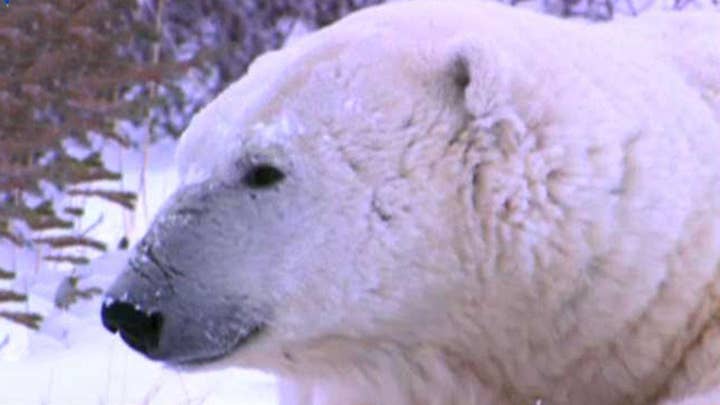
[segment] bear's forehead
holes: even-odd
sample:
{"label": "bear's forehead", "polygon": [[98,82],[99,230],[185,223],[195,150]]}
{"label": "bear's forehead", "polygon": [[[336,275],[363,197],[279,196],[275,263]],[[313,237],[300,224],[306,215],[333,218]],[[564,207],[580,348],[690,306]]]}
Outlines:
{"label": "bear's forehead", "polygon": [[276,145],[288,145],[292,136],[303,136],[305,129],[298,118],[291,114],[283,114],[266,121],[257,121],[251,124],[236,124],[232,115],[214,115],[208,114],[205,118],[216,118],[208,123],[198,125],[203,129],[184,135],[177,152],[176,160],[179,168],[181,181],[184,185],[202,182],[214,176],[220,171],[224,170],[245,154],[261,151],[265,154],[277,149]]}
{"label": "bear's forehead", "polygon": [[322,52],[335,53],[327,49],[329,44],[321,44],[323,49],[313,49],[311,43],[306,46],[267,54],[258,59],[251,67],[247,75],[233,84],[195,116],[180,140],[176,156],[176,160],[183,183],[193,183],[211,177],[218,165],[225,164],[245,153],[264,149],[277,144],[286,145],[292,141],[292,137],[301,136],[309,132],[308,126],[317,132],[321,115],[334,121],[342,121],[342,113],[329,111],[336,109],[349,109],[361,105],[356,101],[359,96],[350,91],[344,92],[330,86],[326,88],[322,83],[324,78],[318,78],[317,65],[329,63],[343,65],[341,61],[331,60],[332,56],[323,56]]}
{"label": "bear's forehead", "polygon": [[[399,3],[382,13],[370,9],[359,12],[330,27],[297,40],[281,50],[266,53],[253,62],[245,76],[230,86],[194,117],[181,139],[176,155],[181,181],[186,184],[209,178],[220,164],[228,164],[243,153],[243,149],[255,144],[287,142],[289,136],[318,132],[318,123],[324,126],[328,119],[338,123],[341,128],[353,127],[359,131],[366,129],[377,115],[381,126],[389,106],[396,112],[410,109],[412,95],[406,94],[409,87],[429,80],[407,77],[427,74],[440,59],[446,59],[451,37],[463,32],[460,18],[477,23],[463,14],[468,10],[431,2],[420,7],[406,7]],[[339,90],[331,80],[336,67],[346,76],[340,79],[354,82]],[[483,13],[481,4],[477,4],[478,13]]]}
{"label": "bear's forehead", "polygon": [[263,56],[255,62],[247,76],[231,85],[214,100],[194,116],[189,126],[182,136],[176,154],[176,160],[183,183],[192,183],[204,180],[211,175],[218,165],[236,159],[244,149],[252,146],[261,147],[265,144],[284,142],[287,136],[301,132],[297,124],[299,120],[289,112],[282,111],[278,114],[267,114],[269,110],[279,110],[273,105],[282,101],[278,94],[278,87],[283,78],[287,78],[297,52],[276,52]]}

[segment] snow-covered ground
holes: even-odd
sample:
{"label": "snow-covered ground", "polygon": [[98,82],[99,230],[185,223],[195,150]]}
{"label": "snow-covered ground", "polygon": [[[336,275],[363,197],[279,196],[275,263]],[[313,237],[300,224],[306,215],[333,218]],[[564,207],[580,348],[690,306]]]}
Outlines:
{"label": "snow-covered ground", "polygon": [[[38,334],[0,318],[0,405],[57,404],[61,405],[108,404],[234,404],[263,405],[276,403],[275,382],[270,376],[254,371],[232,370],[192,373],[180,373],[149,361],[131,350],[117,337],[104,330],[99,319],[100,297],[89,300],[81,300],[66,311],[54,308],[53,301],[57,287],[64,277],[71,274],[79,277],[81,288],[95,286],[103,288],[109,285],[122,267],[126,256],[125,251],[115,251],[100,256],[89,265],[75,268],[55,266],[39,259],[41,253],[17,247],[0,240],[0,267],[18,270],[18,279],[11,284],[16,291],[28,291],[28,302],[14,307],[3,303],[3,309],[28,309],[48,315]],[[86,212],[75,228],[114,247],[124,234],[129,234],[131,243],[136,241],[144,232],[150,220],[162,202],[172,191],[177,180],[172,164],[175,142],[163,141],[147,148],[147,156],[141,151],[124,151],[113,144],[97,145],[109,167],[123,172],[123,190],[140,191],[136,213],[130,213],[115,205],[93,198],[82,201],[58,201],[56,205],[82,205]],[[96,188],[110,187],[110,184],[92,184]],[[146,183],[143,188],[140,183],[142,177]],[[148,163],[143,171],[143,161]]]}

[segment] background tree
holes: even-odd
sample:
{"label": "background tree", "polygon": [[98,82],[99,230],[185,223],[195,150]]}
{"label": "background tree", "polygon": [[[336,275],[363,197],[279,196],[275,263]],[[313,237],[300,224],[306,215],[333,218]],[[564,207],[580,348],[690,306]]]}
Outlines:
{"label": "background tree", "polygon": [[[14,2],[0,11],[0,199],[0,237],[20,246],[31,247],[46,245],[62,252],[44,259],[78,264],[86,262],[88,258],[62,254],[63,249],[81,245],[101,251],[106,248],[103,243],[89,239],[73,230],[74,218],[83,214],[83,207],[69,207],[58,213],[54,201],[59,195],[93,195],[132,209],[135,196],[131,193],[114,190],[87,190],[82,185],[99,180],[117,180],[121,175],[106,169],[98,151],[79,158],[69,153],[67,143],[75,143],[92,150],[93,137],[105,138],[129,148],[131,142],[115,129],[117,120],[141,120],[158,100],[141,96],[127,97],[132,92],[142,95],[138,90],[169,80],[182,71],[183,65],[174,62],[156,63],[150,59],[152,45],[156,37],[152,25],[140,19],[136,2],[131,0],[91,1],[62,0],[42,2]],[[0,316],[37,328],[40,315],[31,313],[0,311]],[[26,296],[0,288],[0,303],[22,301]],[[12,280],[16,275],[8,269],[0,269],[0,280]],[[55,231],[54,236],[37,237],[38,232]]]}

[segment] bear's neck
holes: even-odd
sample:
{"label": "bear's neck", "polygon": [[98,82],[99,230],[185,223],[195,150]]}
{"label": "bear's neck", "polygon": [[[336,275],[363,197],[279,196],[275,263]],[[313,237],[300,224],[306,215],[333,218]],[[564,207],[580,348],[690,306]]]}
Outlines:
{"label": "bear's neck", "polygon": [[[463,405],[557,404],[566,402],[554,397],[552,389],[547,392],[547,398],[540,394],[534,397],[521,394],[509,380],[506,385],[486,374],[494,366],[489,364],[479,364],[466,356],[471,352],[428,344],[410,346],[385,342],[339,341],[325,341],[315,347],[285,353],[282,370],[278,373],[280,405]],[[697,333],[697,339],[683,350],[682,358],[660,383],[648,384],[646,392],[637,392],[635,397],[624,396],[622,403],[656,403],[665,399],[676,399],[706,391],[720,383],[720,349],[716,342],[720,333],[720,315],[711,318]],[[591,394],[586,400],[602,397]]]}
{"label": "bear's neck", "polygon": [[[479,373],[481,368],[458,353],[429,345],[421,345],[410,348],[389,344],[364,344],[356,341],[354,347],[349,352],[343,343],[335,347],[325,346],[322,354],[305,352],[297,358],[290,356],[289,361],[296,362],[298,368],[290,367],[280,377],[280,405],[423,405],[427,404],[462,405],[479,405],[513,403],[508,393],[490,389]],[[311,356],[333,356],[334,349],[342,350],[343,363],[316,358],[312,359],[313,364],[325,363],[321,368],[309,369],[303,366]]]}

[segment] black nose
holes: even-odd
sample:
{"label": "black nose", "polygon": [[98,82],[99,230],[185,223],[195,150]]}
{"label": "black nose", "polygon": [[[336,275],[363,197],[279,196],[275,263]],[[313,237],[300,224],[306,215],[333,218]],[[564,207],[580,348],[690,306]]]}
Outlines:
{"label": "black nose", "polygon": [[157,312],[148,313],[143,311],[137,306],[127,302],[107,300],[103,305],[101,311],[102,322],[106,329],[113,333],[118,332],[123,340],[132,348],[146,355],[150,355],[157,350],[158,346],[163,322],[163,318],[161,313]]}

